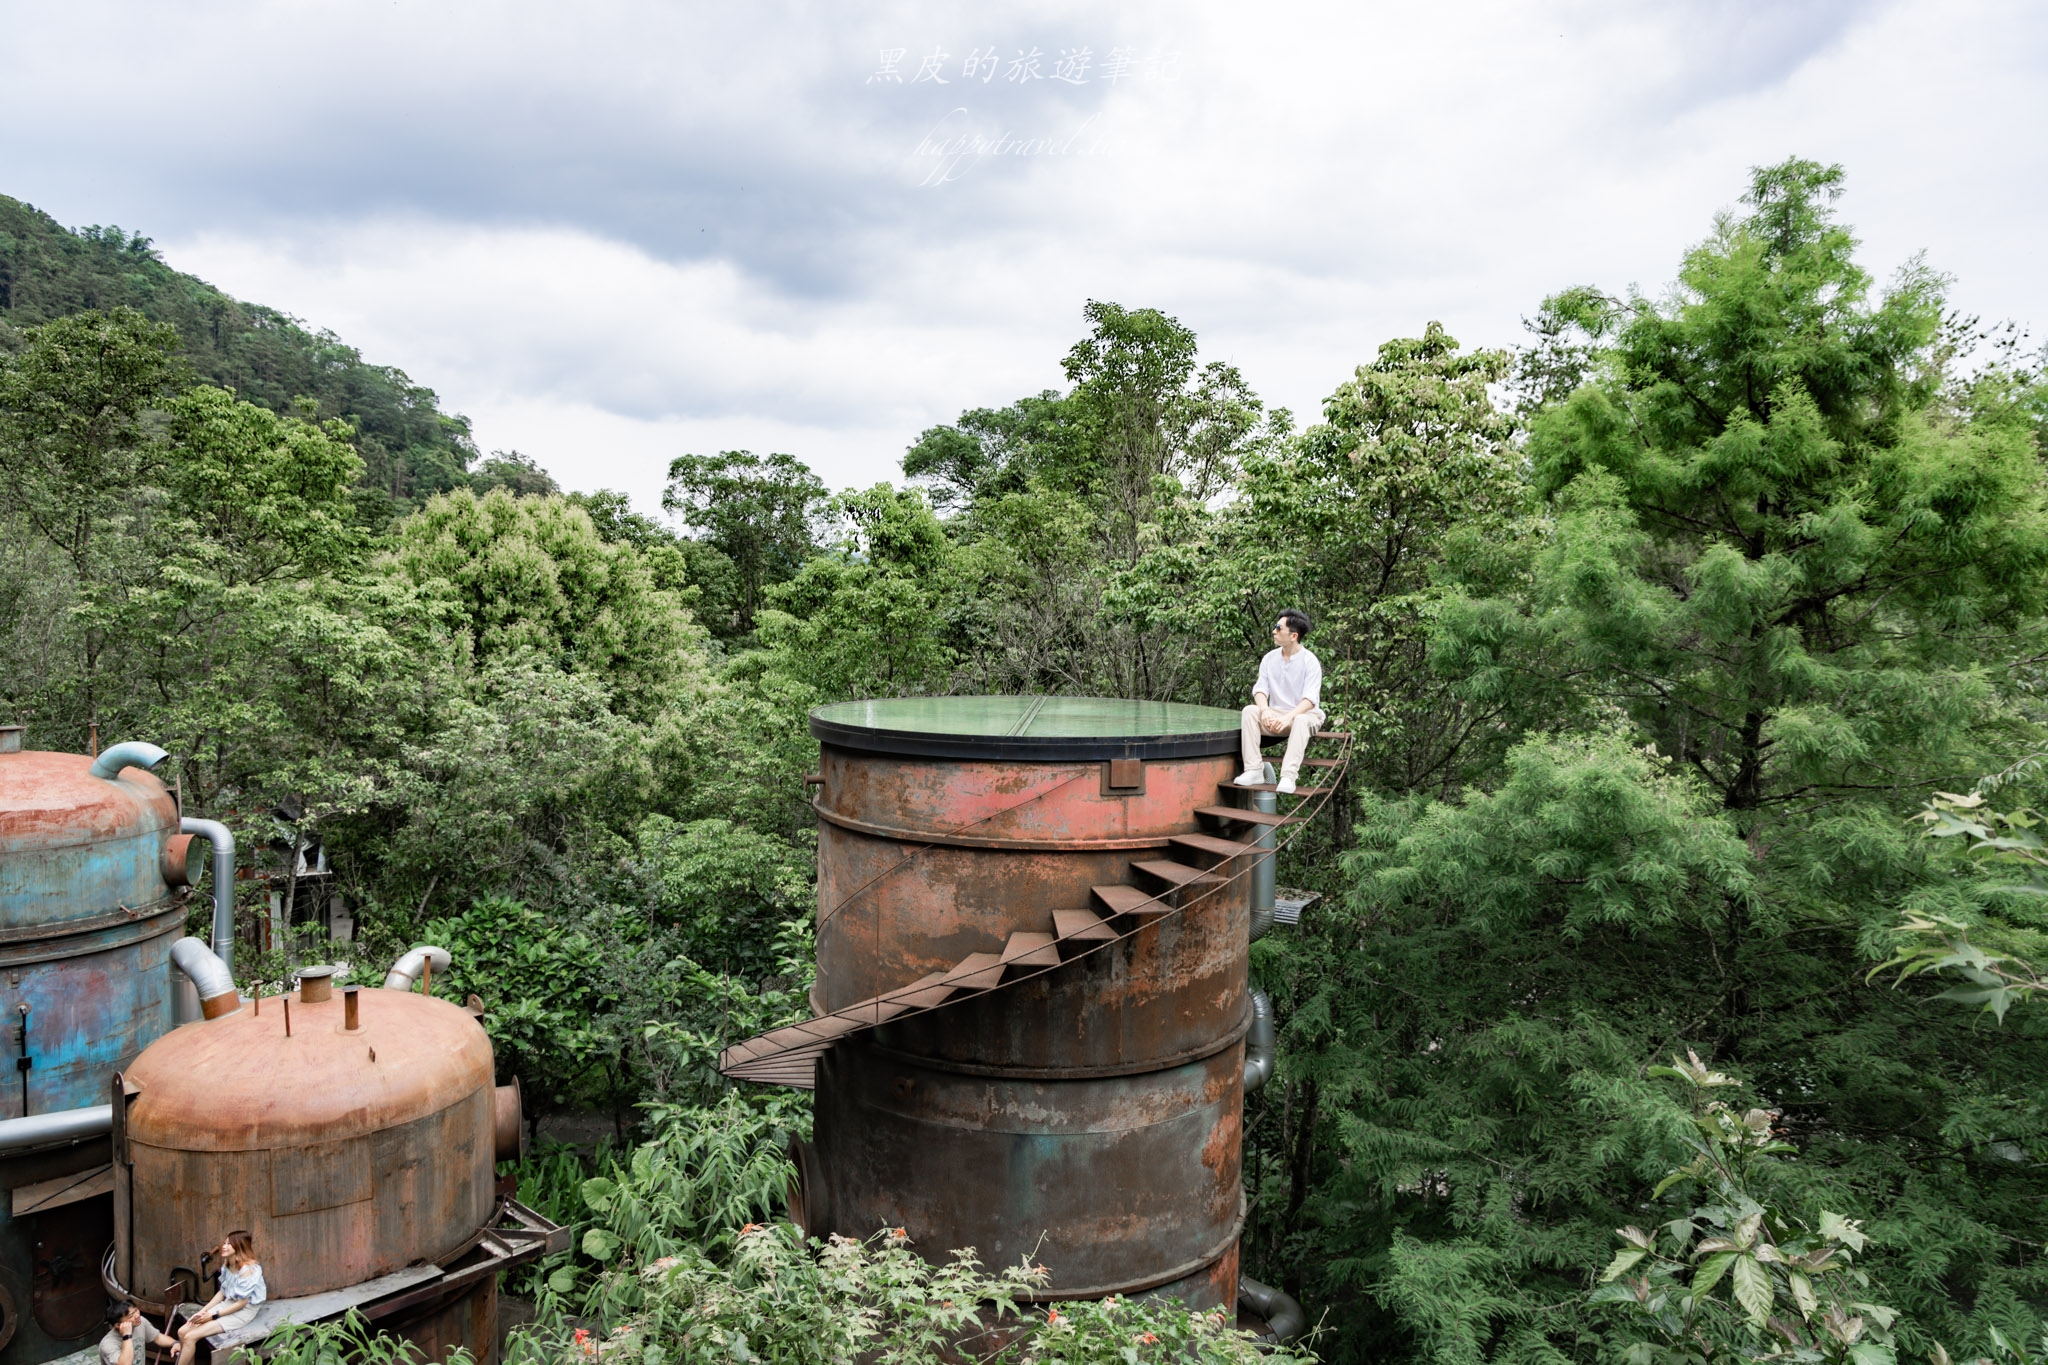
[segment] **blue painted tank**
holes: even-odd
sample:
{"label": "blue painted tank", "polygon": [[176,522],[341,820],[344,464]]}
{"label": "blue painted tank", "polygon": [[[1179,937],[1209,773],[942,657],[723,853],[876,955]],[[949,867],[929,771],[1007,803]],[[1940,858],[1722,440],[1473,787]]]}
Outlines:
{"label": "blue painted tank", "polygon": [[186,924],[185,840],[172,796],[146,766],[122,766],[113,759],[141,748],[145,764],[162,759],[161,752],[141,745],[112,750],[96,771],[92,756],[19,750],[20,729],[0,728],[0,1042],[0,1216],[0,1365],[34,1365],[88,1346],[104,1328],[99,1258],[113,1238],[110,1153],[104,1125],[77,1125],[78,1135],[46,1141],[23,1137],[21,1120],[108,1105],[114,1074],[172,1027],[171,948]]}
{"label": "blue painted tank", "polygon": [[166,881],[166,856],[179,824],[175,803],[161,781],[140,767],[129,767],[110,779],[92,775],[88,756],[45,752],[0,753],[0,1017],[5,1021],[6,1061],[0,1061],[0,1119],[107,1103],[109,1077],[170,1027],[169,949],[185,922],[185,898]]}

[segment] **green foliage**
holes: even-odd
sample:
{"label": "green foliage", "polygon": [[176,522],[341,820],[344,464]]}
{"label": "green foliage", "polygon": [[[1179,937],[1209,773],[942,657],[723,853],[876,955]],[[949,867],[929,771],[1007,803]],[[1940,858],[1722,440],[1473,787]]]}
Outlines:
{"label": "green foliage", "polygon": [[935,507],[955,512],[1028,489],[1036,475],[1049,474],[1071,462],[1067,449],[1078,439],[1073,410],[1058,390],[1044,390],[1000,410],[981,408],[963,412],[956,425],[929,427],[905,453],[901,466],[906,478],[924,484]]}
{"label": "green foliage", "polygon": [[1708,1093],[1736,1083],[1688,1054],[1686,1062],[1648,1069],[1649,1076],[1674,1078],[1692,1087],[1693,1131],[1684,1138],[1695,1157],[1659,1183],[1652,1197],[1680,1194],[1678,1215],[1649,1232],[1629,1225],[1616,1233],[1623,1243],[1603,1272],[1590,1302],[1617,1305],[1632,1334],[1645,1335],[1623,1355],[1630,1365],[1683,1365],[1719,1361],[1823,1361],[1838,1365],[1890,1365],[1897,1358],[1890,1331],[1896,1310],[1867,1300],[1875,1294],[1868,1275],[1853,1265],[1870,1240],[1856,1221],[1822,1210],[1815,1224],[1769,1199],[1771,1165],[1797,1149],[1773,1136],[1775,1114],[1754,1108],[1740,1114]]}
{"label": "green foliage", "polygon": [[815,546],[814,514],[827,495],[824,486],[799,459],[779,452],[762,458],[747,451],[727,451],[714,456],[684,455],[672,461],[662,505],[695,529],[733,565],[739,581],[737,629],[750,629],[766,589],[794,575]]}
{"label": "green foliage", "polygon": [[[287,1323],[274,1331],[263,1343],[264,1360],[286,1365],[426,1365],[426,1353],[410,1342],[374,1328],[353,1308],[342,1318],[318,1324]],[[438,1365],[469,1365],[473,1358],[466,1349],[458,1346]]]}
{"label": "green foliage", "polygon": [[767,1222],[781,1204],[793,1173],[786,1151],[792,1138],[809,1136],[808,1109],[784,1093],[758,1106],[729,1093],[712,1107],[668,1110],[652,1138],[620,1157],[606,1161],[578,1190],[582,1216],[571,1221],[577,1254],[548,1269],[546,1302],[573,1301],[582,1315],[612,1322],[646,1307],[647,1284],[640,1271],[689,1252],[726,1253],[747,1230]]}
{"label": "green foliage", "polygon": [[[1927,973],[1944,972],[1963,977],[1967,984],[1952,987],[1936,997],[1978,1006],[2002,1022],[2012,1005],[2048,994],[2048,981],[2023,957],[1988,950],[1972,941],[1970,926],[1946,914],[1922,910],[1905,911],[1899,929],[1899,945],[1891,958],[1870,972],[1872,977],[1896,968],[1895,984]],[[1967,839],[1967,852],[1994,867],[2019,866],[2025,875],[2022,883],[1993,884],[1985,888],[1993,897],[2025,905],[2048,893],[2048,844],[2039,833],[2040,816],[2028,809],[2004,813],[1989,809],[1983,793],[1964,795],[1937,792],[1917,818],[1929,838]],[[1995,922],[1986,926],[2002,946],[2015,945],[2037,955],[2048,943],[2035,916],[2029,913],[2019,922]]]}
{"label": "green foliage", "polygon": [[602,683],[623,713],[643,720],[694,677],[696,627],[675,593],[656,586],[639,550],[629,542],[601,539],[587,512],[567,499],[515,496],[499,487],[479,498],[465,488],[437,496],[397,529],[388,563],[391,571],[445,611],[479,667],[523,655]]}
{"label": "green foliage", "polygon": [[355,498],[359,520],[377,528],[430,494],[460,485],[475,451],[467,419],[440,412],[437,396],[394,367],[371,365],[329,332],[315,332],[276,310],[236,301],[194,277],[169,269],[146,237],[109,226],[68,231],[44,213],[0,194],[0,354],[22,348],[33,328],[81,314],[132,311],[176,337],[181,358],[193,377],[282,416],[309,402],[314,412],[350,423],[365,468]]}
{"label": "green foliage", "polygon": [[949,566],[955,552],[919,494],[881,485],[862,493],[849,493],[832,504],[849,529],[838,553],[815,556],[790,580],[768,591],[774,607],[761,613],[757,624],[760,641],[770,652],[769,668],[810,688],[823,699],[943,691],[957,656],[949,644],[948,608],[957,588]]}
{"label": "green foliage", "polygon": [[[836,1236],[808,1244],[792,1224],[744,1224],[719,1258],[690,1243],[650,1260],[638,1260],[621,1241],[601,1240],[607,1259],[598,1329],[565,1327],[522,1344],[521,1350],[596,1359],[610,1356],[654,1365],[668,1361],[844,1362],[855,1359],[906,1364],[950,1357],[1033,1365],[1121,1365],[1173,1361],[1220,1365],[1312,1360],[1305,1352],[1284,1348],[1266,1353],[1220,1314],[1200,1315],[1180,1307],[1119,1298],[1034,1311],[1018,1301],[1045,1282],[1046,1270],[1026,1263],[989,1275],[968,1248],[934,1264],[917,1254],[900,1230],[885,1230],[864,1242]],[[593,1182],[607,1204],[620,1198],[605,1182]]]}

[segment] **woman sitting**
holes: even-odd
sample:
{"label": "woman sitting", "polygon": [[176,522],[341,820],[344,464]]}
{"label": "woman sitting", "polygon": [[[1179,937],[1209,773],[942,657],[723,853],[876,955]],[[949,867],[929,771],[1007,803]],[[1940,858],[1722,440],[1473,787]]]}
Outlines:
{"label": "woman sitting", "polygon": [[262,1269],[254,1257],[252,1234],[244,1230],[231,1232],[218,1250],[223,1262],[217,1294],[177,1331],[180,1348],[177,1365],[192,1365],[201,1339],[248,1325],[267,1296],[267,1288]]}

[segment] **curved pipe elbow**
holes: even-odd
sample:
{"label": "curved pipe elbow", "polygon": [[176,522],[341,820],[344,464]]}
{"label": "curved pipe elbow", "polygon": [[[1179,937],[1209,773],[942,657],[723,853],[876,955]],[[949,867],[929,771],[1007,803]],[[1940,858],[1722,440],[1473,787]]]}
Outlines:
{"label": "curved pipe elbow", "polygon": [[412,948],[395,962],[389,971],[383,984],[385,989],[411,991],[419,981],[429,963],[435,972],[447,972],[452,960],[448,951],[437,946],[423,945]]}
{"label": "curved pipe elbow", "polygon": [[199,938],[180,938],[171,948],[171,960],[193,983],[199,996],[203,1018],[210,1020],[234,1013],[241,1008],[240,998],[228,966]]}
{"label": "curved pipe elbow", "polygon": [[1267,1322],[1271,1337],[1276,1343],[1284,1345],[1299,1336],[1306,1327],[1306,1314],[1299,1302],[1283,1291],[1261,1283],[1247,1276],[1241,1276],[1239,1283],[1239,1303]]}
{"label": "curved pipe elbow", "polygon": [[107,780],[115,780],[127,767],[139,767],[147,771],[153,771],[169,757],[167,751],[156,745],[141,741],[129,741],[114,745],[101,752],[88,769],[91,776]]}
{"label": "curved pipe elbow", "polygon": [[213,954],[231,970],[233,961],[234,889],[236,846],[232,832],[221,822],[187,817],[180,820],[181,833],[206,839],[212,847],[214,913],[211,933]]}
{"label": "curved pipe elbow", "polygon": [[1246,1034],[1243,1070],[1243,1090],[1246,1096],[1256,1092],[1270,1079],[1275,1066],[1277,1050],[1277,1035],[1272,1004],[1268,995],[1261,989],[1254,987],[1250,992],[1250,1001],[1253,1013],[1252,1020]]}

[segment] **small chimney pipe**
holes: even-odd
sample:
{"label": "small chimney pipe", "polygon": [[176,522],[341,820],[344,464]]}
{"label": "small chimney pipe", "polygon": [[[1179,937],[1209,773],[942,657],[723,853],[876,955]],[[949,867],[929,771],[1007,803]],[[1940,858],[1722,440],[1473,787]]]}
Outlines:
{"label": "small chimney pipe", "polygon": [[344,1028],[348,1031],[356,1031],[359,1027],[359,987],[351,985],[344,987]]}

